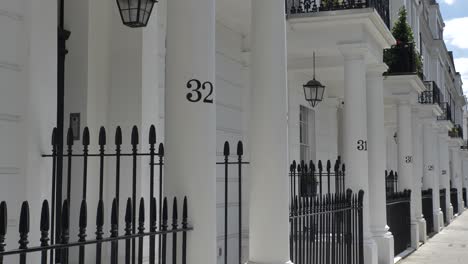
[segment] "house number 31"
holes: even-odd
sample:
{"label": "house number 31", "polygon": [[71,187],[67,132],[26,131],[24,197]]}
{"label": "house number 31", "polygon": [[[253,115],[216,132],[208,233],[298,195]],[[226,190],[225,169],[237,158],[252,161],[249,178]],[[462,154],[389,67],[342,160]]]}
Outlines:
{"label": "house number 31", "polygon": [[367,141],[363,140],[358,140],[357,143],[357,150],[362,151],[367,151]]}
{"label": "house number 31", "polygon": [[[213,98],[212,96],[214,87],[212,83],[208,81],[202,83],[201,81],[196,79],[193,79],[188,81],[186,87],[192,91],[188,93],[187,93],[186,97],[188,101],[193,102],[198,102],[202,100],[203,100],[203,103],[213,103]],[[201,91],[207,91],[205,92],[201,93],[203,92]]]}

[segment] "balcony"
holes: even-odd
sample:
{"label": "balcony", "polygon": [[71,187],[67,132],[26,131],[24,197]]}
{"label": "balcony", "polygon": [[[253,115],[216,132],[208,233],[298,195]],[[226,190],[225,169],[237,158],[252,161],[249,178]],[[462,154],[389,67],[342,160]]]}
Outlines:
{"label": "balcony", "polygon": [[299,14],[308,14],[329,11],[347,10],[369,8],[374,8],[380,16],[389,29],[390,27],[389,0],[322,0],[285,0],[286,8],[286,14],[289,16],[293,16]]}
{"label": "balcony", "polygon": [[449,103],[445,102],[441,104],[441,107],[443,111],[442,115],[440,115],[437,119],[437,120],[442,121],[453,121],[451,107]]}
{"label": "balcony", "polygon": [[453,128],[453,129],[448,132],[448,135],[452,138],[463,138],[463,130],[461,126],[461,125],[456,124]]}
{"label": "balcony", "polygon": [[443,100],[443,96],[440,91],[440,90],[437,85],[434,81],[424,81],[424,84],[426,88],[426,91],[421,92],[419,96],[418,100],[420,104],[435,104],[440,105]]}
{"label": "balcony", "polygon": [[414,43],[401,43],[396,45],[395,45],[388,49],[384,49],[384,61],[388,66],[389,68],[386,75],[401,75],[418,74],[416,53],[414,51]]}

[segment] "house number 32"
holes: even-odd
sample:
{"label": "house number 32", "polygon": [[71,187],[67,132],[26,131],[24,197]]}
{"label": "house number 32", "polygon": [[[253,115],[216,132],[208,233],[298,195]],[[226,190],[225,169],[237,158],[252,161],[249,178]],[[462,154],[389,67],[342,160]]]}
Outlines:
{"label": "house number 32", "polygon": [[[188,81],[186,87],[192,91],[188,93],[187,93],[186,97],[188,101],[193,102],[198,102],[202,100],[203,98],[203,103],[213,103],[213,100],[212,96],[214,87],[212,83],[208,81],[202,83],[201,81],[196,79],[193,79]],[[202,92],[202,91],[207,91],[203,93]]]}

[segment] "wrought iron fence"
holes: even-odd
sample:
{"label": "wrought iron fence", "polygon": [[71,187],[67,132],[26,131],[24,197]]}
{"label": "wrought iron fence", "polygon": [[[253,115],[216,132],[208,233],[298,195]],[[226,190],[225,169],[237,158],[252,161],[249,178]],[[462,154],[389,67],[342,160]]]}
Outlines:
{"label": "wrought iron fence", "polygon": [[[27,255],[33,252],[41,252],[41,263],[68,263],[70,249],[77,248],[79,257],[71,262],[85,263],[86,246],[94,245],[96,249],[96,263],[101,263],[103,257],[108,257],[107,252],[101,249],[106,243],[110,245],[110,263],[118,263],[118,245],[120,241],[125,244],[125,263],[142,263],[144,247],[147,239],[149,248],[149,263],[164,263],[168,261],[177,261],[179,254],[182,262],[186,263],[186,240],[187,232],[193,229],[188,226],[187,198],[183,201],[182,219],[178,215],[177,199],[174,198],[172,210],[172,221],[168,217],[169,209],[167,199],[162,195],[164,154],[164,144],[156,145],[156,129],[151,125],[148,136],[148,152],[139,151],[139,133],[137,127],[132,128],[129,145],[123,146],[122,128],[117,127],[115,131],[113,151],[106,150],[107,145],[107,135],[104,127],[100,128],[96,146],[92,144],[89,129],[85,127],[82,133],[82,151],[78,152],[74,151],[74,137],[72,128],[67,131],[66,154],[59,154],[57,150],[60,144],[56,128],[52,134],[52,153],[42,156],[52,160],[52,175],[51,198],[43,204],[40,227],[41,235],[40,246],[29,248],[27,239],[29,231],[29,203],[23,203],[20,219],[20,250],[6,249],[4,244],[6,227],[1,227],[0,241],[0,256],[19,255],[19,263],[25,263]],[[145,219],[146,211],[144,198],[140,197],[139,207],[137,215],[137,171],[139,160],[143,156],[149,159],[149,182],[147,186],[149,195],[149,226],[145,228]],[[119,214],[121,194],[121,168],[130,171],[131,190],[125,209],[124,234],[119,236]],[[88,206],[89,202],[97,204],[96,235],[95,239],[87,240]],[[98,176],[98,200],[90,201],[88,194],[88,174]],[[70,238],[70,212],[74,212],[75,205],[79,210],[77,222],[78,231],[77,242]],[[80,189],[72,185],[72,166],[82,174]],[[115,189],[110,191],[111,201],[106,202],[104,196],[104,187],[115,183]],[[104,206],[112,205],[110,223],[105,221]],[[98,172],[91,172],[88,163],[93,159],[97,162]],[[110,169],[111,164],[116,166],[111,178],[105,177],[104,169]],[[103,228],[105,223],[111,226],[110,236],[105,238]],[[64,174],[58,164],[59,159],[65,159]],[[6,219],[6,202],[2,206],[2,219]],[[159,181],[159,194],[156,200],[155,181]],[[182,236],[182,246],[177,245],[178,236]],[[76,200],[72,200],[72,191],[77,193]],[[131,147],[131,152],[124,151],[127,147]],[[0,226],[5,224],[0,219]],[[97,152],[89,151],[97,148]],[[65,188],[65,195],[61,190]],[[155,244],[158,239],[158,248]],[[67,179],[62,179],[62,174]]]}
{"label": "wrought iron fence", "polygon": [[449,221],[447,212],[448,212],[446,204],[446,189],[440,189],[439,193],[440,197],[440,207],[443,213],[444,217],[444,224],[447,225],[448,225]]}
{"label": "wrought iron fence", "polygon": [[322,196],[308,197],[295,196],[290,205],[290,254],[293,262],[299,264],[314,264],[325,263],[348,264],[364,264],[363,247],[363,215],[362,217],[364,191],[361,191],[357,194],[352,194],[351,189],[344,193],[327,194]]}
{"label": "wrought iron fence", "polygon": [[424,83],[426,87],[426,91],[421,92],[419,96],[419,103],[422,104],[435,104],[440,105],[443,100],[443,96],[440,91],[440,90],[437,85],[434,81],[424,81]]}
{"label": "wrought iron fence", "polygon": [[[60,248],[60,256],[56,263],[66,264],[70,262],[82,264],[90,262],[85,260],[86,248],[95,247],[96,256],[95,264],[102,263],[103,253],[103,245],[110,244],[110,263],[117,264],[119,257],[119,242],[124,243],[125,247],[124,255],[125,263],[143,263],[143,249],[146,243],[149,243],[149,263],[154,264],[157,258],[158,263],[177,263],[177,258],[181,256],[181,263],[187,263],[186,255],[187,245],[187,232],[193,229],[188,226],[188,212],[187,197],[183,201],[182,218],[179,218],[178,201],[174,198],[172,208],[172,220],[169,220],[167,197],[163,202],[161,221],[158,225],[157,214],[157,199],[153,197],[150,201],[150,209],[149,228],[145,226],[145,216],[147,211],[145,205],[144,198],[140,199],[138,214],[138,232],[132,233],[134,215],[133,214],[132,199],[128,198],[126,205],[124,235],[119,235],[117,198],[113,198],[110,220],[110,233],[106,237],[103,228],[105,221],[103,200],[99,200],[97,208],[97,214],[94,239],[87,239],[88,217],[87,204],[86,200],[82,200],[79,212],[79,229],[78,240],[70,242],[70,209],[67,199],[63,203],[61,221],[61,229],[60,240],[53,243],[48,242],[52,239],[49,235],[51,221],[49,203],[46,199],[42,205],[40,223],[35,227],[40,230],[41,236],[37,246],[29,247],[28,236],[30,232],[30,211],[28,202],[23,202],[19,220],[19,236],[18,247],[12,247],[6,250],[5,242],[8,222],[6,201],[0,204],[0,263],[13,263],[26,264],[29,254],[40,253],[40,261],[36,260],[33,262],[42,264],[53,263],[53,251]],[[78,248],[79,252],[78,260],[69,261],[69,250],[73,248]],[[156,240],[159,240],[160,246],[159,251],[155,245]],[[176,242],[181,238],[181,246]],[[136,252],[132,250],[134,244],[136,248]],[[168,257],[168,250],[171,252]],[[144,231],[149,229],[149,233]],[[149,242],[145,242],[148,238]]]}
{"label": "wrought iron fence", "polygon": [[416,55],[414,48],[414,43],[401,43],[394,45],[388,49],[384,49],[384,56],[383,54],[384,61],[389,67],[386,73],[388,75],[414,74],[418,73],[417,72]]}
{"label": "wrought iron fence", "polygon": [[398,192],[398,173],[391,170],[389,174],[387,170],[385,170],[385,177],[386,191],[387,195],[390,195],[394,193]]}
{"label": "wrought iron fence", "polygon": [[307,164],[303,161],[298,165],[295,160],[290,166],[289,180],[291,200],[296,196],[303,197],[322,195],[326,193],[345,193],[345,165],[341,163],[341,159],[339,156],[333,167],[333,169],[330,160],[327,161],[325,169],[323,166],[322,161],[318,161],[316,166],[312,160]]}
{"label": "wrought iron fence", "polygon": [[422,190],[422,212],[424,216],[426,223],[426,234],[430,236],[434,233],[434,227],[433,206],[433,192],[432,188],[427,190]]}
{"label": "wrought iron fence", "polygon": [[446,102],[443,102],[441,105],[441,107],[443,111],[442,116],[441,114],[438,118],[437,116],[437,120],[444,121],[453,121],[452,114],[452,112],[450,104]]}
{"label": "wrought iron fence", "polygon": [[236,167],[237,169],[238,186],[237,190],[238,200],[238,224],[237,228],[238,236],[238,249],[237,256],[239,264],[243,264],[242,257],[242,212],[243,208],[242,203],[242,182],[243,166],[251,163],[243,161],[244,150],[243,149],[243,144],[240,140],[237,145],[236,155],[238,159],[234,161],[230,161],[230,154],[231,156],[230,146],[229,142],[225,142],[223,150],[224,161],[220,162],[217,162],[217,165],[223,166],[224,170],[224,263],[228,263],[228,254],[229,250],[228,243],[228,232],[229,210],[228,206],[229,202],[229,177],[230,167]]}
{"label": "wrought iron fence", "polygon": [[467,208],[468,206],[467,193],[467,189],[465,188],[464,187],[462,191],[463,195],[464,207]]}
{"label": "wrought iron fence", "polygon": [[396,256],[401,253],[411,246],[411,213],[410,208],[411,190],[405,190],[402,192],[398,192],[387,195],[387,223],[394,237],[394,252]]}
{"label": "wrought iron fence", "polygon": [[285,0],[286,10],[286,14],[289,16],[299,14],[315,13],[325,11],[331,11],[353,9],[374,8],[388,27],[390,27],[389,4],[389,0],[322,0]]}
{"label": "wrought iron fence", "polygon": [[459,213],[458,198],[458,190],[455,188],[451,188],[450,193],[450,200],[453,207],[453,211],[454,215],[455,215]]}

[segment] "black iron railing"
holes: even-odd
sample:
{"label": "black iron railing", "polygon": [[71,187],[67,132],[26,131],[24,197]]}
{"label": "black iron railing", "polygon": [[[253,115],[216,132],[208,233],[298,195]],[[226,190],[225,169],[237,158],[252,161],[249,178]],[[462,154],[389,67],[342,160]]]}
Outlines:
{"label": "black iron railing", "polygon": [[467,190],[468,189],[464,188],[462,190],[464,205],[465,209],[466,208],[468,207],[468,202],[467,197],[468,199],[467,194]]}
{"label": "black iron railing", "polygon": [[449,222],[448,212],[446,204],[446,189],[440,189],[439,194],[440,203],[440,207],[444,216],[444,223],[446,226]]}
{"label": "black iron railing", "polygon": [[429,236],[433,234],[434,232],[434,227],[433,206],[433,192],[432,188],[427,190],[422,190],[422,212],[424,216],[426,223],[426,234]]}
{"label": "black iron railing", "polygon": [[393,45],[390,49],[385,49],[383,57],[384,61],[387,65],[389,67],[385,75],[417,74],[417,67],[416,54],[414,50],[414,43],[400,43],[396,45]]}
{"label": "black iron railing", "polygon": [[453,214],[455,215],[459,213],[458,198],[458,190],[455,188],[451,188],[450,193],[450,199],[453,209]]}
{"label": "black iron railing", "polygon": [[421,92],[419,96],[419,103],[422,104],[435,104],[440,105],[443,100],[443,97],[437,85],[434,81],[425,81],[424,83],[426,87],[426,91]]}
{"label": "black iron railing", "polygon": [[405,190],[402,192],[398,192],[391,194],[387,196],[387,223],[394,238],[394,252],[396,256],[401,253],[411,246],[411,212],[410,208],[411,192],[410,190]]}
{"label": "black iron railing", "polygon": [[442,115],[440,115],[437,119],[437,120],[444,121],[453,121],[453,119],[451,107],[449,103],[445,102],[444,101],[441,105],[441,107],[443,111]]}
{"label": "black iron railing", "polygon": [[456,124],[452,129],[452,130],[449,131],[448,134],[451,138],[463,138],[463,129],[461,125]]}
{"label": "black iron railing", "polygon": [[[144,257],[143,252],[144,245],[149,243],[149,263],[156,264],[156,258],[163,263],[176,261],[181,257],[181,263],[187,263],[186,255],[187,245],[187,232],[193,229],[188,226],[188,211],[187,198],[183,200],[182,218],[179,218],[178,200],[174,198],[172,208],[172,219],[168,218],[168,203],[165,197],[163,202],[161,222],[158,223],[156,198],[151,199],[150,208],[149,226],[145,226],[145,216],[147,212],[145,205],[144,198],[140,198],[138,214],[138,232],[132,233],[133,217],[132,199],[128,198],[126,205],[126,211],[124,221],[124,235],[119,235],[118,221],[119,216],[117,199],[114,197],[109,222],[105,220],[104,211],[105,205],[103,200],[99,200],[97,207],[97,214],[94,239],[87,239],[88,217],[87,202],[83,199],[79,212],[79,233],[76,240],[70,237],[70,208],[66,199],[63,203],[62,212],[60,241],[50,244],[50,212],[49,203],[46,199],[42,205],[40,223],[35,226],[42,234],[36,246],[29,247],[28,237],[30,232],[30,211],[28,202],[23,202],[19,219],[18,247],[11,245],[10,249],[5,250],[5,242],[7,226],[7,205],[4,201],[0,205],[0,263],[12,263],[27,264],[29,254],[40,253],[40,261],[37,259],[32,262],[44,264],[54,263],[52,251],[60,249],[60,258],[57,263],[66,264],[70,262],[79,264],[90,263],[85,256],[87,247],[95,247],[95,264],[101,263],[103,256],[103,245],[110,245],[110,263],[117,264],[119,256],[119,242],[124,244],[124,257],[127,263],[133,262],[141,264]],[[74,259],[69,261],[69,250],[73,248],[78,248],[78,261]],[[110,224],[110,231],[106,237],[103,229],[105,221]],[[132,242],[136,242],[136,251],[131,251]],[[159,250],[155,245],[156,239],[160,244]],[[177,239],[181,239],[181,245],[177,244]]]}
{"label": "black iron railing", "polygon": [[389,174],[387,170],[385,171],[385,175],[386,191],[387,195],[390,195],[394,193],[398,192],[398,173],[391,170]]}
{"label": "black iron railing", "polygon": [[[231,151],[229,142],[225,142],[223,151],[224,161],[220,162],[217,162],[217,165],[222,166],[224,170],[224,242],[224,263],[228,263],[228,258],[229,250],[228,243],[229,235],[228,237],[229,218],[229,210],[230,212],[229,203],[229,197],[230,183],[229,178],[230,172],[236,175],[238,180],[237,185],[237,195],[238,209],[237,214],[238,220],[237,231],[238,235],[237,246],[237,260],[239,264],[246,263],[242,259],[242,213],[243,207],[242,198],[243,166],[244,166],[250,163],[243,161],[244,150],[243,149],[243,144],[240,140],[237,144],[237,149],[235,155],[237,159],[233,161],[230,160]],[[237,170],[237,174],[236,172],[232,170]]]}
{"label": "black iron railing", "polygon": [[345,193],[338,193],[312,197],[301,197],[297,196],[291,201],[289,221],[290,223],[290,254],[292,262],[299,264],[315,264],[324,263],[347,264],[364,264],[363,239],[363,198],[365,192],[361,191],[357,194],[352,194],[351,189]]}
{"label": "black iron railing", "polygon": [[285,0],[286,10],[286,14],[289,16],[293,16],[297,14],[301,14],[314,13],[326,11],[346,10],[351,9],[374,8],[388,27],[390,27],[389,0],[342,0],[338,1],[334,0]]}
{"label": "black iron railing", "polygon": [[338,157],[332,169],[330,160],[327,161],[326,168],[324,168],[321,161],[318,161],[317,166],[312,160],[307,164],[303,161],[298,165],[294,160],[290,167],[289,180],[291,200],[292,199],[297,196],[301,197],[305,197],[321,195],[329,193],[345,193],[345,165],[341,163],[340,157]]}
{"label": "black iron railing", "polygon": [[[91,145],[89,128],[84,128],[82,136],[82,152],[74,152],[74,137],[72,129],[67,130],[66,154],[59,154],[57,150],[59,145],[58,130],[54,129],[52,135],[52,154],[42,156],[51,159],[52,165],[52,180],[50,206],[48,200],[43,203],[40,226],[41,236],[40,245],[35,247],[28,247],[27,237],[30,229],[29,222],[29,207],[27,202],[23,203],[20,219],[20,250],[6,249],[4,244],[6,229],[5,222],[0,220],[0,263],[3,263],[3,256],[19,255],[19,263],[25,263],[29,252],[41,252],[41,263],[69,263],[69,249],[74,247],[78,248],[78,259],[72,259],[71,262],[81,264],[85,262],[86,245],[96,245],[96,263],[101,263],[101,258],[106,258],[108,253],[102,250],[103,244],[109,243],[110,247],[110,257],[111,263],[117,263],[119,241],[125,244],[125,258],[127,262],[141,263],[143,258],[143,248],[149,246],[148,263],[165,262],[179,258],[186,264],[186,232],[191,230],[187,221],[187,198],[183,203],[182,218],[178,218],[179,212],[176,199],[174,198],[172,210],[172,221],[168,217],[168,210],[167,199],[162,196],[164,153],[164,145],[160,143],[156,152],[156,128],[152,125],[149,130],[147,152],[139,151],[139,133],[137,127],[133,127],[130,140],[131,151],[127,152],[122,150],[123,137],[121,127],[116,127],[114,140],[113,151],[106,151],[107,137],[104,127],[100,129],[96,147]],[[99,179],[98,192],[97,207],[97,215],[94,239],[87,240],[87,209],[89,201],[87,197],[88,187],[88,174],[95,175]],[[150,168],[149,173],[148,196],[149,206],[149,226],[145,227],[145,216],[146,212],[143,196],[139,201],[139,210],[137,206],[137,168],[142,156],[148,158]],[[121,195],[121,175],[128,173],[131,177],[131,191],[125,207],[126,211],[123,228],[119,224],[119,214]],[[79,209],[77,224],[79,228],[78,240],[70,239],[70,213],[75,207]],[[103,227],[105,222],[104,207],[112,204],[109,237],[105,237]],[[72,187],[72,166],[81,170],[82,175],[80,188]],[[66,180],[66,189],[61,185],[63,181],[57,173],[60,169],[57,161],[60,157],[66,160],[65,172]],[[112,201],[104,201],[104,188],[111,182],[115,184]],[[115,167],[115,178],[110,179],[104,178],[104,168],[108,168],[112,163]],[[87,162],[92,159],[96,159],[99,168],[99,172],[91,172]],[[0,219],[6,218],[6,203],[2,204]],[[159,181],[159,196],[156,200],[155,180]],[[178,253],[177,237],[182,235],[182,244]],[[71,200],[71,190],[77,193],[77,201]],[[90,146],[94,149],[98,149],[96,153],[89,152]],[[167,242],[168,236],[172,239],[172,246]],[[122,235],[118,235],[121,228],[126,232]],[[65,197],[62,197],[61,189],[65,189]],[[125,165],[120,165],[127,159]],[[157,239],[159,247],[156,246]]]}

